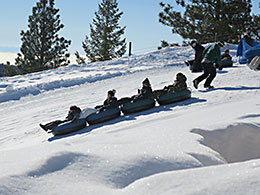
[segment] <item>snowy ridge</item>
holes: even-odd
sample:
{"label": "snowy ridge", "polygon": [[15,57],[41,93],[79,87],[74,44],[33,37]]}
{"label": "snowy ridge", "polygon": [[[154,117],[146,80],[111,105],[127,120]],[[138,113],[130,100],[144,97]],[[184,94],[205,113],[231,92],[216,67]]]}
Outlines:
{"label": "snowy ridge", "polygon": [[136,72],[148,70],[170,66],[183,65],[183,61],[187,59],[192,54],[191,49],[188,49],[189,53],[188,54],[181,49],[175,48],[167,48],[162,51],[153,52],[142,56],[127,57],[105,62],[90,63],[81,65],[71,65],[54,70],[50,70],[21,76],[17,76],[10,78],[0,78],[0,103],[12,100],[18,100],[22,97],[29,95],[37,95],[43,92],[66,87],[71,87],[87,83],[91,83],[128,74],[132,74]]}
{"label": "snowy ridge", "polygon": [[[218,194],[259,194],[260,190],[260,136],[260,99],[260,80],[259,73],[237,63],[237,58],[233,57],[235,62],[234,67],[224,69],[218,72],[213,84],[217,88],[210,90],[206,90],[200,84],[198,90],[194,90],[191,81],[201,73],[191,73],[187,66],[182,65],[183,61],[193,56],[193,51],[190,47],[180,48],[168,48],[141,56],[136,56],[106,62],[77,66],[73,65],[59,69],[14,78],[3,78],[2,89],[17,90],[21,88],[32,87],[31,91],[37,91],[35,86],[45,83],[47,87],[43,87],[34,95],[22,95],[15,101],[8,101],[14,99],[15,95],[6,96],[6,101],[0,104],[0,121],[1,125],[0,134],[0,194],[85,194],[98,195],[102,194],[111,195],[155,195],[196,194],[201,195]],[[159,89],[166,85],[171,84],[178,72],[182,72],[188,77],[188,85],[192,90],[192,98],[183,102],[164,106],[158,106],[150,110],[126,116],[122,116],[112,121],[87,127],[77,132],[64,136],[54,137],[40,129],[38,124],[64,118],[70,105],[75,104],[82,108],[93,107],[103,102],[109,89],[116,89],[118,98],[134,95],[144,79],[149,76],[153,89]],[[231,46],[231,55],[235,54],[236,46]],[[92,74],[92,82],[87,80]],[[23,82],[14,82],[23,78]],[[67,85],[62,84],[67,81]]]}

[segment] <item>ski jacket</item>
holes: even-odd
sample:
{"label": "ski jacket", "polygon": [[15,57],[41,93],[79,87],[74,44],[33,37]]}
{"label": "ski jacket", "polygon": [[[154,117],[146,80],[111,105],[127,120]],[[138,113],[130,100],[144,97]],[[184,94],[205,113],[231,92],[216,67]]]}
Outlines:
{"label": "ski jacket", "polygon": [[193,63],[200,63],[202,60],[203,55],[202,57],[202,55],[205,48],[201,45],[198,43],[197,42],[195,48],[194,46],[195,54],[195,62]]}
{"label": "ski jacket", "polygon": [[148,98],[152,93],[152,88],[150,87],[144,87],[140,90],[140,94],[138,98]]}
{"label": "ski jacket", "polygon": [[213,45],[208,48],[204,50],[203,55],[203,60],[209,61],[214,64],[215,63],[219,65],[222,65],[221,56],[220,46],[217,44],[215,44]]}
{"label": "ski jacket", "polygon": [[116,97],[112,97],[110,98],[105,100],[102,107],[104,108],[113,107],[115,106],[117,102],[117,98]]}
{"label": "ski jacket", "polygon": [[232,60],[232,58],[229,54],[225,54],[225,53],[221,55],[221,59],[225,59]]}

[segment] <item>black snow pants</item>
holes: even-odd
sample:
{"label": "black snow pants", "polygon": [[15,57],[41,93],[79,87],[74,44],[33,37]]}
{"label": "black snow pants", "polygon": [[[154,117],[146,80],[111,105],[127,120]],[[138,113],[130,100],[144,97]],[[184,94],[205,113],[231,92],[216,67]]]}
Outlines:
{"label": "black snow pants", "polygon": [[209,87],[211,83],[216,76],[216,69],[213,64],[214,63],[202,63],[203,68],[204,72],[201,76],[197,77],[195,80],[199,81],[197,82],[199,83],[205,79],[206,79],[205,84],[204,82],[204,87]]}

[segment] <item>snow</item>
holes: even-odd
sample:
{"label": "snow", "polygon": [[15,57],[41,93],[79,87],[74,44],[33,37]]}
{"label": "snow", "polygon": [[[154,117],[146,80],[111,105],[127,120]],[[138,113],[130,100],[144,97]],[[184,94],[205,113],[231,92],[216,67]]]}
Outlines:
{"label": "snow", "polygon": [[[182,62],[193,57],[195,52],[189,47],[173,47],[138,56],[126,57],[105,62],[89,63],[81,66],[73,65],[43,72],[7,78],[0,78],[0,157],[0,194],[77,194],[136,195],[211,194],[260,194],[260,188],[260,127],[259,72],[250,70],[247,66],[238,64],[238,58],[234,57],[234,67],[218,71],[217,76],[213,83],[216,89],[204,90],[203,84],[199,84],[199,89],[195,90],[192,85],[192,80],[202,73],[191,73],[187,66]],[[65,136],[55,137],[43,131],[37,124],[64,118],[70,105],[76,105],[83,109],[93,107],[102,103],[106,96],[106,92],[111,89],[117,89],[116,96],[119,98],[133,95],[141,85],[142,80],[148,76],[154,89],[159,89],[173,82],[178,72],[182,72],[188,77],[188,85],[192,90],[192,98],[183,102],[164,106],[158,106],[150,110],[126,116],[122,116],[114,120],[101,124],[90,126],[82,130]],[[235,57],[236,45],[231,45],[231,54]]]}

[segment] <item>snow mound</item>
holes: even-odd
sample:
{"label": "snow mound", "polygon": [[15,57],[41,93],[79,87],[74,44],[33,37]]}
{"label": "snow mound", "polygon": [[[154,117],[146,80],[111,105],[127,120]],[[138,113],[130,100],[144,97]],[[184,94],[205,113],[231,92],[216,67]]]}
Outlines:
{"label": "snow mound", "polygon": [[200,142],[200,143],[211,148],[216,151],[229,163],[239,162],[244,161],[260,158],[260,125],[254,124],[246,124],[240,123],[242,124],[231,125],[224,129],[219,129],[211,131],[205,130],[195,129],[190,132],[196,133],[204,137]]}

